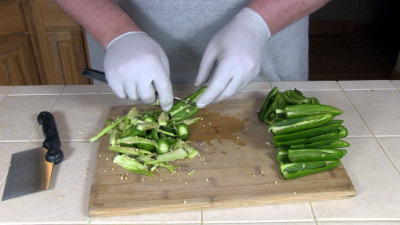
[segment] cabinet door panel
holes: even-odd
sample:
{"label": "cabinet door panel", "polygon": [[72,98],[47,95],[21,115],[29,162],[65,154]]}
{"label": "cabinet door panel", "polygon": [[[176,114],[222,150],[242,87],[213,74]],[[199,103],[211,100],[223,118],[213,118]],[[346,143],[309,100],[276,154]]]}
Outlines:
{"label": "cabinet door panel", "polygon": [[35,4],[36,9],[38,18],[41,22],[43,26],[46,31],[71,30],[81,30],[80,25],[74,22],[58,5],[55,1],[43,0],[35,0],[30,4]]}
{"label": "cabinet door panel", "polygon": [[20,37],[0,42],[0,85],[35,85],[40,84],[37,67],[35,59],[32,53],[32,48],[28,36]]}
{"label": "cabinet door panel", "polygon": [[86,78],[81,75],[82,71],[86,66],[86,62],[83,39],[82,35],[80,31],[76,32],[46,32],[47,40],[50,54],[49,61],[44,63],[48,66],[52,68],[52,76],[48,78],[48,83],[55,84],[64,84],[68,85],[75,84],[88,84],[91,82]]}
{"label": "cabinet door panel", "polygon": [[12,0],[1,0],[0,3],[0,36],[6,35],[13,34],[26,31],[27,29],[25,25],[24,19],[18,3],[18,1]]}

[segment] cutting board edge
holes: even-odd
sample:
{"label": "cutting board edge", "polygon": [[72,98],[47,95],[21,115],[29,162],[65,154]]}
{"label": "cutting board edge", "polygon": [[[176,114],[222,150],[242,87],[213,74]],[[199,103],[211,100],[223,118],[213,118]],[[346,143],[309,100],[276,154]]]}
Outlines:
{"label": "cutting board edge", "polygon": [[192,203],[189,205],[184,204],[186,203],[172,205],[158,206],[156,211],[152,208],[102,208],[95,208],[89,203],[89,216],[97,216],[101,217],[118,216],[141,215],[146,214],[183,212],[201,210],[208,210],[223,209],[243,207],[259,206],[277,204],[294,203],[309,202],[344,199],[354,197],[358,194],[352,185],[349,190],[331,193],[329,192],[298,194],[294,192],[292,198],[288,198],[287,195],[268,196],[264,199],[257,198],[257,199],[248,198],[245,200],[242,199],[238,200],[216,201],[211,203],[207,202]]}

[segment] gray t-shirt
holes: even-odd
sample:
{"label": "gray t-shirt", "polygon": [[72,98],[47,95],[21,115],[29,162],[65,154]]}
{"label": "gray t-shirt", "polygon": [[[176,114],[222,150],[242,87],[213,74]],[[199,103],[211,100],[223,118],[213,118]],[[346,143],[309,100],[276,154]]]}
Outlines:
{"label": "gray t-shirt", "polygon": [[[230,21],[249,1],[245,0],[159,0],[119,0],[120,7],[125,10],[141,29],[147,33],[161,45],[168,57],[170,65],[171,77],[171,82],[195,82],[202,56],[209,41],[217,31]],[[254,81],[308,80],[308,17],[304,17],[274,35],[266,44],[262,69],[260,75],[256,77]]]}

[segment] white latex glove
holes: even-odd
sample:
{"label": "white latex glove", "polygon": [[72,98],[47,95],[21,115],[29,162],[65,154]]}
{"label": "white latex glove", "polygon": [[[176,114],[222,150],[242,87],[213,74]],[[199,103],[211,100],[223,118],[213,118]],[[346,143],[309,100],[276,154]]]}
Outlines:
{"label": "white latex glove", "polygon": [[133,100],[141,100],[147,104],[151,104],[155,102],[156,91],[157,91],[162,109],[167,111],[171,108],[173,101],[172,86],[169,78],[170,76],[168,58],[160,46],[144,32],[138,31],[125,33],[114,39],[108,44],[104,62],[104,67],[107,80],[108,83],[118,97],[123,98],[128,97]]}
{"label": "white latex glove", "polygon": [[197,106],[201,108],[210,103],[221,101],[238,93],[251,81],[259,74],[262,62],[262,57],[266,42],[270,39],[271,35],[270,31],[266,23],[258,13],[249,8],[244,8],[234,17],[232,21],[219,30],[211,40],[208,45],[203,56],[196,81],[196,87],[203,84],[213,75],[207,89],[197,101]]}

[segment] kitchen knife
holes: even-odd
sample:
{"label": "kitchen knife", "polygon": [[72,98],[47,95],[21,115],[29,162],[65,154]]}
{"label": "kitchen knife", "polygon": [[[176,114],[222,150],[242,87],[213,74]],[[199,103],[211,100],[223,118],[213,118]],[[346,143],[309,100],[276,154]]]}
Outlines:
{"label": "kitchen knife", "polygon": [[[106,77],[104,72],[88,68],[85,68],[82,73],[82,75],[86,76],[86,77],[90,78],[103,82],[107,83]],[[185,100],[178,97],[174,97],[174,100],[180,101],[193,106],[196,106],[196,104],[192,102],[188,101]]]}
{"label": "kitchen knife", "polygon": [[48,189],[52,173],[53,165],[59,163],[63,160],[63,153],[61,150],[61,144],[58,133],[54,117],[50,112],[43,111],[38,115],[37,119],[42,128],[45,139],[42,147],[32,149],[12,154],[10,165],[2,198],[2,201]]}

